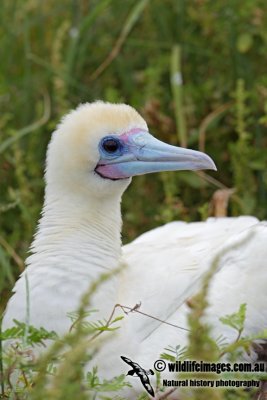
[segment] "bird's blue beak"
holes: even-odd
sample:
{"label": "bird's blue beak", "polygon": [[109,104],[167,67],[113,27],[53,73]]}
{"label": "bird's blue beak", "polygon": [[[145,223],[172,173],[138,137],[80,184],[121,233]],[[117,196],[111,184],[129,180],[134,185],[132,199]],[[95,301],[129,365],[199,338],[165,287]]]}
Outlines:
{"label": "bird's blue beak", "polygon": [[163,171],[188,170],[192,170],[209,169],[216,170],[216,167],[212,159],[204,153],[197,151],[173,146],[160,141],[152,136],[149,132],[138,129],[132,129],[132,130],[119,136],[113,135],[108,136],[102,139],[99,145],[100,159],[95,170],[102,177],[115,180],[148,173]]}

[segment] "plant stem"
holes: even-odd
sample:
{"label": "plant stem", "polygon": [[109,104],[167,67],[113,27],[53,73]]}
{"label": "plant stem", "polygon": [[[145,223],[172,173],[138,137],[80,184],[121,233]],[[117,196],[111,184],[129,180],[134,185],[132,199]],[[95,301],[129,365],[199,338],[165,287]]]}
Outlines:
{"label": "plant stem", "polygon": [[173,95],[175,116],[177,129],[177,135],[179,143],[184,147],[187,147],[186,123],[185,121],[183,105],[183,86],[181,68],[181,47],[177,44],[173,46],[171,56],[171,84]]}

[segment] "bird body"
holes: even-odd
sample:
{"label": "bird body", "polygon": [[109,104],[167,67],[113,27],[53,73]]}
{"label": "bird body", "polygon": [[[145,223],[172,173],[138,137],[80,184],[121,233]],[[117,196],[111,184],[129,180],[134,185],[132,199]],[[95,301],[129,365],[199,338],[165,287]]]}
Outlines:
{"label": "bird body", "polygon": [[[213,277],[208,295],[208,307],[205,318],[211,325],[214,338],[222,336],[229,342],[236,340],[236,331],[220,322],[219,318],[236,312],[241,304],[247,303],[247,315],[243,335],[256,334],[266,328],[266,318],[265,305],[267,300],[266,285],[266,271],[263,260],[267,257],[267,249],[262,245],[267,239],[267,224],[252,217],[239,217],[235,218],[211,218],[204,222],[189,223],[173,222],[144,234],[128,245],[123,247],[123,258],[127,266],[122,272],[117,302],[128,307],[141,303],[140,310],[146,314],[157,318],[153,319],[138,313],[129,313],[125,318],[116,340],[112,343],[112,353],[109,346],[103,347],[95,360],[101,364],[101,359],[108,359],[113,365],[118,354],[126,354],[144,365],[152,366],[164,349],[180,345],[181,349],[188,344],[187,318],[190,310],[185,302],[201,288],[203,279],[215,258],[222,254],[217,273]],[[123,373],[123,367],[117,362],[117,373]],[[104,371],[105,376],[111,377],[107,367]],[[165,320],[168,324],[160,322]]]}
{"label": "bird body", "polygon": [[[200,288],[203,276],[209,269],[215,257],[222,253],[217,273],[213,277],[208,299],[207,319],[213,324],[215,336],[222,332],[230,341],[235,333],[219,322],[219,317],[237,311],[240,303],[247,303],[248,311],[245,329],[246,334],[256,333],[265,327],[267,297],[266,284],[267,272],[264,262],[267,258],[267,226],[253,217],[223,218],[194,223],[174,222],[146,233],[121,249],[121,216],[120,207],[121,197],[134,175],[162,170],[214,168],[212,160],[204,154],[163,144],[148,134],[146,123],[135,110],[128,106],[98,102],[91,104],[85,104],[65,117],[52,138],[48,151],[45,177],[46,187],[43,211],[24,271],[15,286],[4,316],[3,329],[12,326],[14,319],[63,334],[70,329],[71,321],[67,314],[77,310],[82,295],[101,274],[115,270],[121,265],[121,271],[102,284],[91,299],[90,308],[99,310],[96,319],[109,318],[116,304],[132,307],[140,303],[143,312],[158,319],[130,312],[121,323],[121,327],[110,339],[102,344],[94,360],[102,376],[108,378],[125,372],[124,366],[119,359],[122,353],[150,368],[166,346],[179,344],[184,346],[187,341],[187,320],[188,308],[185,302]],[[186,329],[179,329],[163,323],[159,319]]]}
{"label": "bird body", "polygon": [[153,397],[154,397],[154,391],[150,383],[150,381],[148,375],[154,375],[154,373],[151,369],[147,370],[144,370],[139,364],[134,362],[126,357],[122,356],[121,355],[121,359],[132,367],[132,369],[128,371],[127,375],[139,377],[144,387],[149,394]]}

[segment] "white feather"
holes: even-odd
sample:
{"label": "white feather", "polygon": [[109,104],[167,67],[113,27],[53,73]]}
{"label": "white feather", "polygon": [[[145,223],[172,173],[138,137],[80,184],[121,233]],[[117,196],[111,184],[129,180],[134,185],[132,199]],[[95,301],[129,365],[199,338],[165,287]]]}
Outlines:
{"label": "white feather", "polygon": [[[201,287],[202,278],[216,256],[223,253],[218,270],[213,278],[209,294],[209,306],[207,319],[213,323],[215,337],[223,333],[230,341],[235,333],[219,322],[219,317],[237,311],[241,303],[247,303],[248,311],[245,334],[258,332],[265,327],[266,317],[267,292],[266,288],[267,226],[253,217],[210,219],[205,222],[194,223],[174,222],[144,234],[121,250],[120,232],[121,228],[120,199],[130,180],[114,181],[103,179],[93,172],[99,156],[97,146],[101,137],[111,132],[119,134],[133,128],[146,128],[146,122],[129,106],[96,103],[82,106],[66,117],[54,134],[48,152],[47,161],[45,202],[37,233],[26,263],[27,267],[14,287],[14,293],[8,304],[3,323],[4,330],[14,324],[12,319],[27,320],[26,287],[26,274],[29,285],[29,322],[37,327],[42,326],[63,335],[72,324],[66,313],[77,310],[81,296],[88,287],[102,272],[114,270],[121,262],[126,265],[120,274],[101,286],[92,301],[91,307],[100,309],[96,319],[109,317],[115,304],[119,303],[132,308],[141,301],[141,311],[160,319],[186,328],[188,309],[185,302]],[[102,346],[94,361],[99,367],[100,373],[108,378],[120,373],[125,373],[125,366],[120,360],[120,355],[131,357],[145,367],[150,368],[163,350],[169,345],[186,344],[187,331],[175,328],[137,313],[131,313],[124,319],[120,330]]]}

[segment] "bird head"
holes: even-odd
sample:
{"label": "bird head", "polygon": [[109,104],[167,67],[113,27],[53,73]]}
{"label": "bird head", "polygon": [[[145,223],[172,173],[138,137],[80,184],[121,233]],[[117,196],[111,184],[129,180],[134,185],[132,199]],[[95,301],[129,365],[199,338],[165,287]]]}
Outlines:
{"label": "bird head", "polygon": [[127,376],[134,376],[132,375],[136,374],[135,370],[131,369],[133,370],[128,371],[126,375]]}
{"label": "bird head", "polygon": [[54,133],[48,149],[46,175],[47,183],[51,186],[55,186],[74,191],[78,189],[90,190],[94,187],[95,196],[99,197],[117,192],[123,192],[130,182],[132,176],[161,171],[209,169],[216,169],[214,162],[206,154],[196,151],[169,145],[158,140],[150,134],[146,123],[136,110],[126,104],[112,104],[99,101],[81,105],[75,110],[66,115]]}

